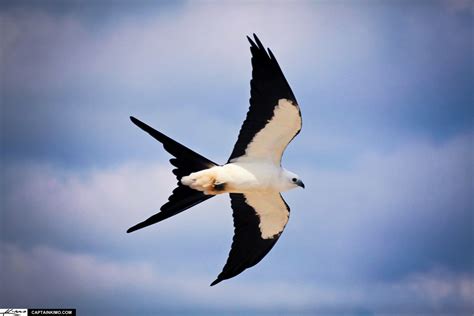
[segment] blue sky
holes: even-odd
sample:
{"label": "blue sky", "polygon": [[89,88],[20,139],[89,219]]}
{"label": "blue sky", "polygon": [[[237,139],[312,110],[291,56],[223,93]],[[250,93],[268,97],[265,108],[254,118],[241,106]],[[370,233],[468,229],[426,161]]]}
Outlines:
{"label": "blue sky", "polygon": [[[166,3],[109,1],[90,3],[79,1],[3,1],[0,7],[1,27],[1,216],[0,307],[48,307],[71,306],[87,314],[130,312],[138,314],[179,312],[314,313],[378,314],[385,313],[470,313],[474,310],[473,206],[473,6],[469,1],[308,2],[186,2]],[[254,33],[274,52],[300,104],[303,116],[303,130],[285,152],[284,166],[302,176],[307,188],[283,194],[292,210],[289,225],[271,253],[255,267],[215,287],[208,287],[226,261],[233,230],[228,196],[216,197],[174,218],[134,234],[126,235],[124,230],[158,210],[175,185],[168,156],[161,146],[129,122],[132,114],[214,161],[224,162],[229,155],[248,107],[251,52],[245,36]]]}

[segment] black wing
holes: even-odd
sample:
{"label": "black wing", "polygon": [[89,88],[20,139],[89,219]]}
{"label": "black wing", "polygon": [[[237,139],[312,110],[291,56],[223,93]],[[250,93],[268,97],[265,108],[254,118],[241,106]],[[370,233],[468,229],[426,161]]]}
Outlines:
{"label": "black wing", "polygon": [[[268,48],[268,53],[256,35],[254,34],[255,43],[251,38],[247,37],[251,45],[250,49],[252,56],[252,70],[250,106],[245,120],[242,126],[236,143],[228,161],[245,155],[247,147],[252,141],[257,133],[265,127],[274,116],[275,108],[278,104],[280,100],[285,99],[292,103],[296,110],[295,114],[285,118],[287,120],[294,120],[296,127],[288,131],[287,141],[284,147],[296,136],[301,128],[301,117],[298,105],[295,97],[273,53]],[[282,135],[274,135],[275,139]]]}
{"label": "black wing", "polygon": [[194,190],[186,186],[182,185],[180,181],[182,177],[194,172],[209,168],[217,165],[217,164],[177,142],[134,117],[130,117],[131,121],[140,128],[148,133],[154,138],[163,144],[164,149],[176,158],[170,159],[170,163],[176,167],[173,171],[178,181],[177,186],[173,191],[167,202],[160,208],[160,212],[152,216],[146,220],[128,229],[127,233],[137,230],[156,223],[173,216],[187,209],[214,196],[212,195],[206,195],[200,191]]}
{"label": "black wing", "polygon": [[222,271],[217,278],[211,285],[212,286],[226,279],[232,278],[261,261],[272,248],[279,238],[288,220],[290,209],[279,193],[266,194],[260,194],[256,193],[248,194],[241,194],[231,193],[230,195],[233,212],[234,226],[235,227],[233,241],[227,261]]}

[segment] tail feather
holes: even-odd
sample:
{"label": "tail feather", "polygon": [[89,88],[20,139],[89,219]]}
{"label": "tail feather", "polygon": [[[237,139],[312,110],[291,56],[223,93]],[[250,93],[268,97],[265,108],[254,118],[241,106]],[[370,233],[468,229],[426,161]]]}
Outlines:
{"label": "tail feather", "polygon": [[210,168],[217,165],[217,164],[177,142],[134,117],[130,117],[131,121],[154,138],[163,144],[164,149],[176,158],[170,159],[170,163],[176,167],[173,171],[178,181],[177,186],[164,205],[160,208],[160,212],[128,229],[126,233],[129,233],[156,223],[173,216],[186,210],[193,206],[213,197],[213,195],[206,195],[200,191],[194,190],[184,185],[182,185],[180,181],[182,177],[194,172]]}
{"label": "tail feather", "polygon": [[134,231],[157,223],[182,212],[214,196],[212,195],[206,195],[199,191],[194,190],[180,184],[179,184],[177,188],[173,190],[173,194],[169,197],[169,201],[160,208],[160,212],[150,217],[144,221],[137,224],[127,230],[127,233],[130,233]]}

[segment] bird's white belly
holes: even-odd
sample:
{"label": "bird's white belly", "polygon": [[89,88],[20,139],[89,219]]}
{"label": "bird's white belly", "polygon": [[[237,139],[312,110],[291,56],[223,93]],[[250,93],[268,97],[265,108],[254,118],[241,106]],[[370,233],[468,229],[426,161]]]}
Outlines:
{"label": "bird's white belly", "polygon": [[270,164],[252,162],[252,163],[244,162],[246,163],[230,163],[223,166],[216,166],[208,169],[193,173],[188,176],[182,178],[181,182],[186,185],[196,190],[202,191],[207,194],[232,193],[265,192],[277,192],[284,191],[279,186],[280,180],[281,168]]}
{"label": "bird's white belly", "polygon": [[260,163],[230,163],[223,166],[218,171],[218,181],[225,184],[225,191],[233,193],[242,193],[260,191],[279,191],[277,185],[279,182],[280,169],[272,165]]}

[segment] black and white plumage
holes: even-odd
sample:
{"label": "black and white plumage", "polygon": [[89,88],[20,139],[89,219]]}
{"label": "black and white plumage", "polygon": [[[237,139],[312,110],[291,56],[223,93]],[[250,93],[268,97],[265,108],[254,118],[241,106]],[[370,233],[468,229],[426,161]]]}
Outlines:
{"label": "black and white plumage", "polygon": [[228,161],[225,165],[219,165],[189,149],[135,118],[131,117],[132,122],[163,144],[164,148],[174,157],[169,161],[176,167],[173,171],[178,180],[178,186],[157,214],[130,228],[127,232],[131,232],[156,223],[179,213],[218,194],[229,193],[233,212],[235,230],[231,249],[225,266],[211,286],[237,275],[246,269],[255,265],[272,249],[288,222],[290,209],[279,193],[299,186],[304,188],[304,184],[297,175],[281,167],[281,158],[286,147],[299,132],[302,125],[301,113],[295,97],[272,52],[266,50],[254,33],[254,40],[248,37],[252,58],[252,70],[250,107],[241,129],[236,143]]}

